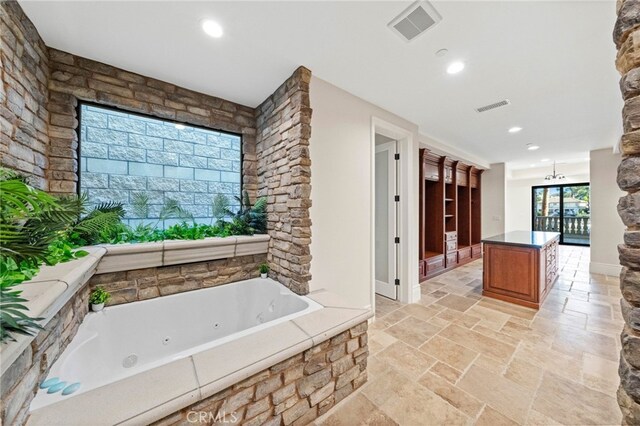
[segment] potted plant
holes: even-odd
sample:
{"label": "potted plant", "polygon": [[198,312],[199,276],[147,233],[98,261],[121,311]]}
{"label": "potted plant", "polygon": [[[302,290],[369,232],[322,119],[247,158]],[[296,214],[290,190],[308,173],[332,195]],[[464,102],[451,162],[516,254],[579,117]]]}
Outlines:
{"label": "potted plant", "polygon": [[266,263],[262,263],[259,267],[260,275],[261,273],[261,278],[267,278],[267,275],[270,269],[268,264]]}
{"label": "potted plant", "polygon": [[91,305],[91,310],[94,312],[98,312],[103,309],[105,304],[111,297],[110,293],[104,290],[101,286],[97,286],[92,292],[90,296],[89,301]]}

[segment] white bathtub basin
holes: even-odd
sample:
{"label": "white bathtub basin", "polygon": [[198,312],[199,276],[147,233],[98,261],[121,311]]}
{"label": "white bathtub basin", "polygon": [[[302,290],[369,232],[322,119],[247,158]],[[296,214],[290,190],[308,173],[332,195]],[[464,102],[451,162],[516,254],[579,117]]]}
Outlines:
{"label": "white bathtub basin", "polygon": [[[58,392],[47,393],[48,389],[40,389],[31,405],[31,411],[62,401],[142,372],[203,351],[322,308],[320,304],[304,296],[298,296],[282,285],[270,279],[258,278],[206,289],[198,290],[105,308],[102,312],[88,314],[79,328],[78,332],[51,369],[46,379],[56,378],[67,383]],[[62,395],[62,389],[75,383],[78,390],[68,395]]]}

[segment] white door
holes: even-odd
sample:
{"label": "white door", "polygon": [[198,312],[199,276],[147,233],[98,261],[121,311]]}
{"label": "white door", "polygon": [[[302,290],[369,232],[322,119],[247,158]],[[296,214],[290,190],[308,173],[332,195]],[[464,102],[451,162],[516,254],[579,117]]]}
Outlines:
{"label": "white door", "polygon": [[397,175],[395,155],[397,151],[397,142],[393,141],[376,146],[375,163],[375,269],[376,293],[392,299],[397,299],[397,287],[395,283],[397,276],[396,272],[397,264],[397,247],[395,240],[397,229],[397,203],[395,203]]}

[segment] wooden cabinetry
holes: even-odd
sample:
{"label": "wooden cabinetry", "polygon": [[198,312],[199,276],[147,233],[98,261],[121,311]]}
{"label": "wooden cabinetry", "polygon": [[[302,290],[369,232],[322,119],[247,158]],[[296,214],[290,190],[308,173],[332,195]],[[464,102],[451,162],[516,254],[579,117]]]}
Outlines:
{"label": "wooden cabinetry", "polygon": [[420,152],[419,212],[420,236],[420,279],[423,280],[482,256],[480,205],[480,178],[482,171],[458,161],[432,153],[422,148]]}
{"label": "wooden cabinetry", "polygon": [[[540,243],[523,241],[519,238],[509,237],[511,233],[495,237],[502,240],[497,242],[492,238],[484,241],[483,291],[483,295],[537,309],[541,305],[558,276],[558,250],[559,238],[557,234],[546,236]],[[521,235],[527,238],[526,234],[537,234],[528,232]]]}

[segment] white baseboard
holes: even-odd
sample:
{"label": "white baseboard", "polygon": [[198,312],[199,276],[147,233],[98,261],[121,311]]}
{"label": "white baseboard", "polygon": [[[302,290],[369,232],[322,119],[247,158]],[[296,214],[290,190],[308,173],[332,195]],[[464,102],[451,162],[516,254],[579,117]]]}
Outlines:
{"label": "white baseboard", "polygon": [[412,303],[418,303],[420,300],[422,296],[421,292],[421,288],[419,284],[417,285],[415,285],[412,290]]}
{"label": "white baseboard", "polygon": [[604,263],[590,262],[589,269],[590,273],[607,275],[610,276],[617,276],[620,274],[622,267],[621,265],[608,264]]}

